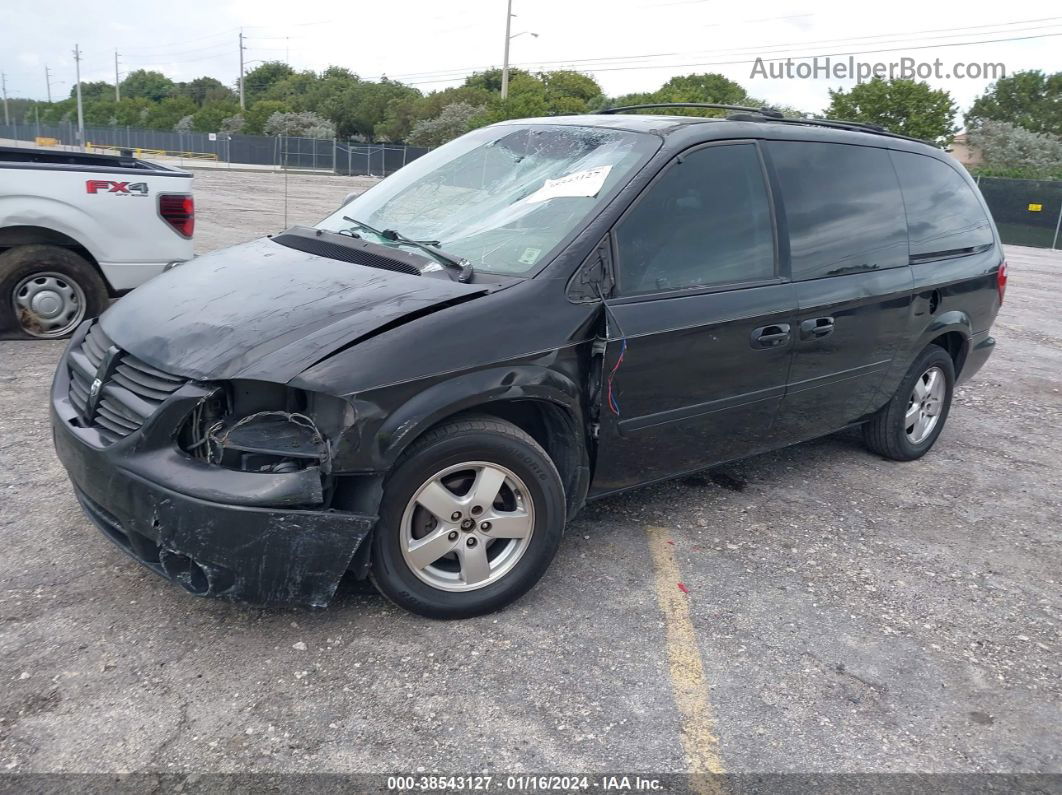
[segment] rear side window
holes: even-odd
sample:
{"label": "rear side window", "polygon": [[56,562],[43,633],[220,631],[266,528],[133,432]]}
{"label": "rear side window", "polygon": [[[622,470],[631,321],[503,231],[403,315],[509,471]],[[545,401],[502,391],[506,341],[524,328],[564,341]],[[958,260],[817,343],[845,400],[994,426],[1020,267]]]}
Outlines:
{"label": "rear side window", "polygon": [[769,149],[778,179],[789,231],[792,279],[803,280],[904,266],[909,262],[907,231],[900,189],[886,149],[841,144],[786,141],[770,143]]}
{"label": "rear side window", "polygon": [[922,258],[936,254],[947,254],[991,244],[993,240],[990,222],[973,190],[960,174],[947,164],[934,158],[917,154],[893,151],[892,156],[900,182],[906,206],[910,236],[910,254]]}
{"label": "rear side window", "polygon": [[759,154],[754,144],[712,145],[681,156],[651,186],[617,227],[616,237],[619,262],[619,288],[621,295],[642,295],[669,291],[759,281],[775,276],[774,236],[770,208]]}

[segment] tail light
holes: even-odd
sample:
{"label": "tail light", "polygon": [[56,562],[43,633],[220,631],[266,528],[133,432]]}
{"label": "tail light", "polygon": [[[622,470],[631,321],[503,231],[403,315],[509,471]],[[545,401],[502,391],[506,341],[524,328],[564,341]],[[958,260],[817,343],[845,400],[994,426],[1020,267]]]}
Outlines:
{"label": "tail light", "polygon": [[1003,302],[1006,289],[1008,276],[1008,266],[1005,260],[1000,265],[997,274],[997,289],[998,291],[1000,304],[1004,303]]}
{"label": "tail light", "polygon": [[161,194],[159,198],[159,215],[179,234],[187,238],[192,238],[194,231],[195,217],[194,200],[192,196],[179,194]]}

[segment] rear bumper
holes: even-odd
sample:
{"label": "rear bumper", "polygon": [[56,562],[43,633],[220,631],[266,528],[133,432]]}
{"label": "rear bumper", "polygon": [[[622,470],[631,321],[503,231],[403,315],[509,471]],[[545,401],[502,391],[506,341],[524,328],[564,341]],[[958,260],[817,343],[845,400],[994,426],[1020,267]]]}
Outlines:
{"label": "rear bumper", "polygon": [[277,475],[234,472],[197,461],[174,449],[174,429],[197,399],[194,384],[177,392],[141,430],[109,446],[101,446],[94,430],[80,427],[69,398],[65,355],[52,386],[51,416],[55,446],[87,517],[127,554],[195,595],[219,597],[258,604],[289,604],[320,607],[328,605],[355,552],[374,526],[375,516],[304,507],[306,502],[320,501],[320,483],[308,489],[307,477],[318,477],[315,471]]}
{"label": "rear bumper", "polygon": [[971,336],[968,351],[957,380],[958,385],[967,382],[983,367],[994,350],[997,342],[991,335],[986,331]]}

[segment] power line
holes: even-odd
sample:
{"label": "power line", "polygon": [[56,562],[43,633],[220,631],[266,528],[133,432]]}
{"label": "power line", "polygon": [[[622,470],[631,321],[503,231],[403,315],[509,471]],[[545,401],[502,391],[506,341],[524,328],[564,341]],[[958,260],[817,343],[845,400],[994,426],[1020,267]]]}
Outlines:
{"label": "power line", "polygon": [[[1057,17],[1051,17],[963,27],[954,27],[903,32],[898,32],[865,36],[794,42],[769,45],[758,45],[726,49],[714,49],[710,51],[649,53],[642,54],[579,59],[566,59],[550,61],[533,62],[537,66],[580,64],[609,64],[654,58],[694,56],[704,53],[718,53],[755,51],[760,53],[819,44],[834,44],[840,46],[848,46],[864,41],[893,37],[916,37],[942,32],[972,30],[1045,22],[1062,19]],[[415,77],[424,77],[451,74],[467,74],[487,67],[479,66],[391,75],[392,78]],[[918,41],[942,38],[946,36],[929,36],[925,39],[912,39]],[[988,35],[1003,31],[984,31],[982,35]]]}

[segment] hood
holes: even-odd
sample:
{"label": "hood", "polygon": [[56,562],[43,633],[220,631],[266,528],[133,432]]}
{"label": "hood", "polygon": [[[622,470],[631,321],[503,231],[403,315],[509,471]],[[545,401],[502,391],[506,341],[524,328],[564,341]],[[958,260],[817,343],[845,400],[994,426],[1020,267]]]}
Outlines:
{"label": "hood", "polygon": [[245,378],[284,382],[343,346],[413,314],[417,315],[486,293],[486,286],[453,282],[445,275],[417,276],[349,263],[291,249],[266,238],[199,257],[154,279],[124,297],[101,316],[102,329],[117,345],[149,364],[171,373],[201,380]]}

